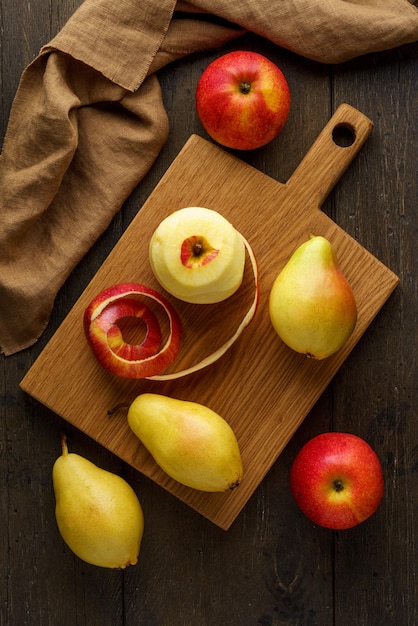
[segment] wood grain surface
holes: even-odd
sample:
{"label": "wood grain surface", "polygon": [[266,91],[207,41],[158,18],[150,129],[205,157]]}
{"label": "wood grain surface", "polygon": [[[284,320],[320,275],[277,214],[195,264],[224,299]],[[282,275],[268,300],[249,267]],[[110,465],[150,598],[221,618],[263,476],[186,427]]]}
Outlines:
{"label": "wood grain surface", "polygon": [[[287,183],[281,184],[196,135],[192,136],[157,186],[21,383],[22,389],[224,529],[229,527],[398,283],[396,275],[357,243],[321,211],[322,203],[369,136],[373,123],[353,107],[343,104],[337,110]],[[138,282],[159,289],[148,262],[148,243],[159,222],[173,211],[186,206],[204,206],[217,210],[233,223],[251,244],[258,262],[260,281],[260,302],[256,317],[227,355],[213,365],[184,379],[168,382],[123,380],[103,371],[87,345],[82,326],[83,312],[93,297],[102,290],[117,283]],[[126,424],[126,410],[109,417],[107,411],[122,402],[130,402],[144,390],[206,404],[225,418],[236,433],[243,460],[244,476],[239,488],[225,494],[208,494],[180,485],[160,470]],[[358,307],[358,320],[351,339],[337,354],[321,361],[310,359],[287,348],[274,333],[268,314],[268,296],[275,278],[291,253],[312,234],[326,236],[333,244],[343,272],[352,286]],[[233,335],[253,299],[254,281],[248,267],[243,286],[235,295],[219,305],[188,305],[172,299],[183,323],[184,333],[182,349],[172,370],[177,371],[187,368],[209,354]],[[335,142],[336,132],[342,127],[351,132],[351,145],[341,146]]]}
{"label": "wood grain surface", "polygon": [[[358,626],[416,626],[418,622],[418,452],[417,387],[418,267],[417,246],[418,44],[372,54],[333,66],[312,62],[250,33],[222,49],[189,56],[158,72],[170,125],[168,140],[155,164],[59,291],[47,330],[34,346],[12,357],[1,357],[0,400],[0,622],[1,626]],[[207,64],[225,51],[249,48],[266,55],[282,69],[289,83],[293,100],[288,120],[280,136],[262,149],[233,155],[279,183],[288,182],[341,102],[350,104],[373,121],[373,131],[322,205],[322,213],[399,277],[400,282],[346,359],[226,532],[21,389],[20,382],[36,361],[193,133],[207,138],[194,111],[194,87]],[[81,562],[63,543],[55,523],[51,468],[59,453],[61,430],[67,431],[69,449],[124,477],[134,487],[144,509],[145,529],[138,566],[121,571],[107,571]],[[353,432],[368,441],[381,459],[385,480],[384,499],[375,515],[349,532],[332,532],[314,525],[297,509],[289,490],[289,469],[300,447],[313,436],[329,430]],[[0,14],[0,126],[2,139],[22,71],[82,1],[2,0]],[[258,222],[259,204],[252,208],[253,222]],[[278,264],[276,246],[268,263]],[[66,369],[64,354],[55,369]],[[251,326],[240,339],[248,343]],[[268,400],[259,394],[261,411]],[[254,359],[263,358],[260,347]]]}

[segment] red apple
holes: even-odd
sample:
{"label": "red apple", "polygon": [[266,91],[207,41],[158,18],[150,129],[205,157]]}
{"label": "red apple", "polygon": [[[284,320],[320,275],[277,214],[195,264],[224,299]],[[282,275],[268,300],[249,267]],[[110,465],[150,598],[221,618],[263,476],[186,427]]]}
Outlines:
{"label": "red apple", "polygon": [[290,472],[290,486],[296,502],[304,514],[316,524],[330,529],[339,530],[351,528],[369,518],[377,509],[383,496],[384,482],[381,464],[376,454],[366,441],[353,434],[338,432],[331,432],[318,435],[306,443],[296,456]]}
{"label": "red apple", "polygon": [[208,65],[199,79],[196,92],[196,109],[201,122],[207,132],[215,141],[224,146],[240,150],[248,150],[258,148],[273,140],[282,129],[287,119],[290,107],[290,92],[288,84],[281,70],[263,55],[250,51],[234,51],[221,56]]}

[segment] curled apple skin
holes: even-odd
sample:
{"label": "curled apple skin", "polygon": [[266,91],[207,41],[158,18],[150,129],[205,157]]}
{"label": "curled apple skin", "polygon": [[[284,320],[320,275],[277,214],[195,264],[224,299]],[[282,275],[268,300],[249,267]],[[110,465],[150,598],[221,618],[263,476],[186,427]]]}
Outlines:
{"label": "curled apple skin", "polygon": [[[83,322],[85,335],[97,360],[104,369],[120,377],[137,379],[151,377],[164,371],[176,358],[180,350],[182,331],[181,321],[176,311],[166,298],[155,290],[139,283],[120,283],[104,290],[96,295],[85,310]],[[146,334],[143,342],[139,345],[132,345],[124,341],[118,322],[127,317],[140,318],[146,326]],[[158,321],[151,309],[142,302],[131,296],[147,296],[162,306],[169,320],[169,334],[166,343],[161,347],[161,333]]]}
{"label": "curled apple skin", "polygon": [[[152,289],[136,283],[125,283],[113,286],[101,292],[91,301],[84,314],[84,328],[86,336],[99,363],[110,372],[126,378],[145,378],[156,381],[169,381],[185,377],[209,366],[221,358],[239,338],[245,329],[255,317],[259,302],[260,294],[258,264],[254,253],[248,241],[241,234],[240,236],[250,259],[254,281],[254,297],[251,305],[238,327],[229,339],[217,349],[205,357],[198,363],[176,372],[163,373],[164,369],[175,360],[179,352],[182,333],[181,322],[175,310],[161,294]],[[170,321],[170,331],[168,340],[162,349],[154,356],[146,357],[146,350],[152,352],[154,345],[156,351],[159,340],[155,335],[152,340],[154,329],[152,316],[144,312],[143,316],[149,316],[144,320],[148,325],[148,338],[139,346],[124,345],[118,328],[112,328],[124,315],[120,308],[118,315],[112,306],[128,301],[127,307],[132,306],[130,295],[143,294],[153,298],[164,307]],[[136,314],[140,314],[140,303],[137,302]],[[129,357],[139,360],[130,362]],[[95,321],[100,317],[100,323]]]}

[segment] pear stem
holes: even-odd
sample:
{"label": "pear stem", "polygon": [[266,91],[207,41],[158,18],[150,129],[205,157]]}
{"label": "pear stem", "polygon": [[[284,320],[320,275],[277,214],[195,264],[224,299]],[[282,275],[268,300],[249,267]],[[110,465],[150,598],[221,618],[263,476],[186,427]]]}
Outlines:
{"label": "pear stem", "polygon": [[130,406],[129,403],[120,403],[111,409],[107,411],[107,415],[110,416],[117,412],[121,409],[123,408],[127,408]]}
{"label": "pear stem", "polygon": [[68,454],[68,453],[67,439],[65,433],[62,433],[61,436],[61,443],[62,455],[64,456]]}

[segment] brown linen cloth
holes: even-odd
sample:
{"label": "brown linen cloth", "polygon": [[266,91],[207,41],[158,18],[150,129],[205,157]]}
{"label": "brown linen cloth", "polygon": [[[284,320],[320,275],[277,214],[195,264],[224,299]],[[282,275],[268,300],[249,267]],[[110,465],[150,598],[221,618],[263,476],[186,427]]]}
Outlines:
{"label": "brown linen cloth", "polygon": [[192,52],[217,48],[246,31],[251,31],[303,56],[319,62],[338,63],[370,52],[388,49],[418,40],[418,8],[407,0],[207,0],[180,2],[172,0],[85,0],[59,33],[24,71],[12,108],[0,160],[0,346],[5,355],[13,354],[33,344],[46,327],[57,292],[69,274],[98,237],[151,166],[168,136],[168,126],[156,72],[161,67]]}

